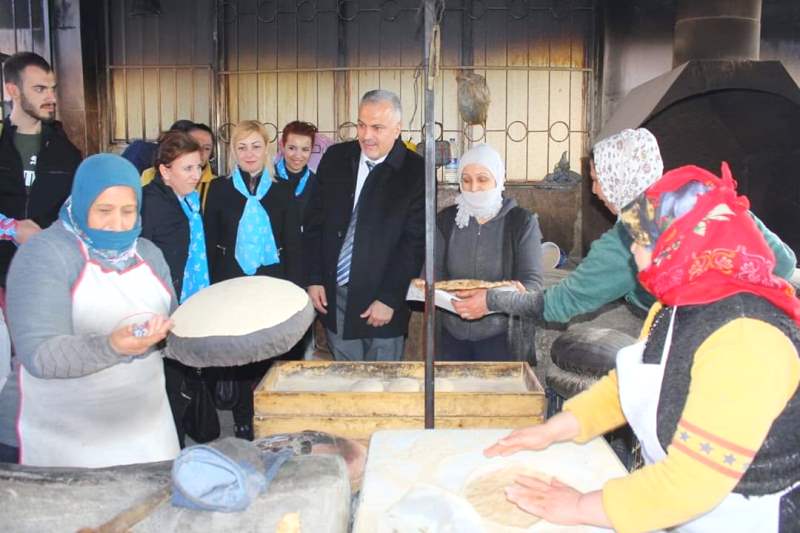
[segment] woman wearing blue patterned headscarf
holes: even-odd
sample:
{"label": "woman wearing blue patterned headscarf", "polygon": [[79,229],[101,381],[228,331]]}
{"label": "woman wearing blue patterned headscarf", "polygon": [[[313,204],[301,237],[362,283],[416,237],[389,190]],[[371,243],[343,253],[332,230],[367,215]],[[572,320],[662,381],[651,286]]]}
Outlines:
{"label": "woman wearing blue patterned headscarf", "polygon": [[18,425],[20,437],[20,463],[43,466],[97,467],[174,459],[180,449],[164,386],[164,370],[157,344],[164,339],[172,323],[167,317],[176,305],[168,268],[160,251],[150,242],[141,238],[141,187],[138,173],[131,163],[117,155],[101,154],[88,157],[77,169],[70,197],[61,209],[60,220],[27,242],[17,253],[8,275],[8,322],[20,365],[21,406]]}

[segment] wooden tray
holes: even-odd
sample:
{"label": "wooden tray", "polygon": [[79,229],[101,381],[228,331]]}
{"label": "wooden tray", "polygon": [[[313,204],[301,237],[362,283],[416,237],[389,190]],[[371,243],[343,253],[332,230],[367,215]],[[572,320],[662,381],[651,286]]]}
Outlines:
{"label": "wooden tray", "polygon": [[[254,423],[256,437],[310,429],[361,440],[368,439],[374,431],[381,429],[419,429],[424,427],[424,394],[420,392],[356,392],[347,390],[327,391],[294,391],[278,390],[280,381],[297,375],[311,379],[362,379],[373,378],[387,380],[403,377],[422,379],[424,375],[424,362],[385,362],[363,363],[319,361],[284,361],[274,365],[254,393],[255,414]],[[489,381],[495,379],[520,379],[520,392],[479,391],[435,392],[435,427],[440,428],[516,428],[542,423],[546,409],[546,402],[543,389],[527,363],[436,363],[436,377],[452,379],[467,378]]]}

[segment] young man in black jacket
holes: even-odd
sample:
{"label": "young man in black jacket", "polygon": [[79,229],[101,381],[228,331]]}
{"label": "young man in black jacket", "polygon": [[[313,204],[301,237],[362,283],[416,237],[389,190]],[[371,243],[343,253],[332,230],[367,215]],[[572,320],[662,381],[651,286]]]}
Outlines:
{"label": "young man in black jacket", "polygon": [[6,273],[17,246],[56,220],[61,206],[70,194],[74,173],[81,160],[81,153],[67,138],[60,123],[56,121],[56,85],[55,74],[45,59],[31,52],[20,52],[7,59],[3,66],[5,92],[10,95],[13,103],[11,115],[1,124],[0,138],[0,287],[5,288]]}

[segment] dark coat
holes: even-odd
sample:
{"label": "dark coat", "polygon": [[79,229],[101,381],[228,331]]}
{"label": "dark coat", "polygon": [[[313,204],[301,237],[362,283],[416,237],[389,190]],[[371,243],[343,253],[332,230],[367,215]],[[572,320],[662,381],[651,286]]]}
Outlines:
{"label": "dark coat", "polygon": [[[235,248],[239,222],[246,203],[246,198],[236,190],[230,177],[212,179],[204,214],[207,253],[209,258],[210,278],[213,283],[245,275],[235,257]],[[301,255],[300,224],[298,207],[295,201],[291,185],[282,180],[272,183],[268,192],[261,201],[269,216],[276,245],[279,251],[280,260],[278,264],[257,268],[256,275],[264,275],[289,280],[299,285],[303,285],[303,268]]]}
{"label": "dark coat", "polygon": [[[301,223],[304,219],[308,204],[310,199],[317,187],[317,181],[316,174],[312,171],[310,171],[308,180],[300,196],[295,195],[294,197],[298,206],[298,210]],[[286,170],[289,178],[288,183],[290,183],[293,191],[295,190],[305,170],[299,174],[294,174]]]}
{"label": "dark coat", "polygon": [[170,269],[172,282],[176,295],[180,298],[182,287],[184,269],[187,261],[190,241],[190,231],[189,220],[179,204],[178,198],[172,189],[165,184],[158,174],[150,183],[143,188],[142,198],[142,231],[141,236],[150,240],[161,250]]}
{"label": "dark coat", "polygon": [[[7,217],[19,220],[32,219],[43,228],[50,226],[58,217],[60,208],[70,194],[75,171],[81,160],[81,153],[69,140],[58,122],[42,123],[41,147],[37,160],[36,178],[28,193],[25,186],[21,157],[14,144],[15,127],[7,118],[3,123],[0,139],[0,212]],[[0,285],[4,286],[9,264],[16,250],[16,245],[11,241],[0,241]]]}
{"label": "dark coat", "polygon": [[[398,139],[384,162],[375,168],[362,189],[359,203],[343,334],[343,338],[384,338],[406,335],[410,313],[405,298],[410,280],[418,275],[424,259],[425,204],[424,163],[420,156],[408,150]],[[304,253],[309,283],[323,285],[326,291],[329,313],[320,317],[326,327],[336,333],[336,273],[339,254],[352,214],[360,152],[358,141],[331,145],[321,160],[317,173],[317,189],[310,200],[304,224]],[[387,325],[377,328],[368,325],[360,316],[375,299],[394,309],[393,318]]]}

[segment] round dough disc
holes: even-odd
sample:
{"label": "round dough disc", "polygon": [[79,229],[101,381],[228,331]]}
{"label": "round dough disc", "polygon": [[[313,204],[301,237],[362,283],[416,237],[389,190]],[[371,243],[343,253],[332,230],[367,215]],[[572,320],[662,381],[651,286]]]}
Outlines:
{"label": "round dough disc", "polygon": [[367,378],[369,379],[362,379],[355,382],[350,386],[350,391],[355,392],[384,392],[384,387],[382,381],[377,379]]}
{"label": "round dough disc", "polygon": [[452,380],[445,378],[435,378],[435,382],[434,387],[436,392],[451,392],[455,391],[455,385]]}
{"label": "round dough disc", "polygon": [[419,392],[420,388],[420,383],[418,380],[411,378],[397,378],[390,381],[387,387],[387,391],[394,392]]}
{"label": "round dough disc", "polygon": [[193,338],[219,336],[238,336],[245,335],[281,324],[305,308],[309,301],[307,293],[297,285],[286,280],[265,276],[245,276],[216,283],[198,292],[178,307],[170,318],[176,323],[171,331],[174,335],[185,338]]}
{"label": "round dough disc", "polygon": [[315,314],[309,298],[305,291],[289,281],[265,276],[245,276],[214,284],[198,292],[178,307],[171,317],[175,325],[168,335],[165,355],[186,365],[201,368],[211,366],[221,367],[242,365],[271,358],[285,353],[299,341],[313,321]]}
{"label": "round dough disc", "polygon": [[464,489],[464,496],[483,519],[500,525],[525,529],[538,522],[540,518],[524,511],[506,498],[505,489],[514,484],[516,478],[520,475],[526,475],[536,477],[549,483],[551,477],[535,471],[517,466],[511,466],[481,475],[468,482]]}

